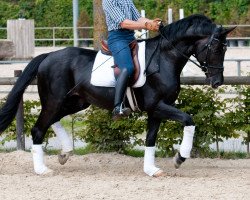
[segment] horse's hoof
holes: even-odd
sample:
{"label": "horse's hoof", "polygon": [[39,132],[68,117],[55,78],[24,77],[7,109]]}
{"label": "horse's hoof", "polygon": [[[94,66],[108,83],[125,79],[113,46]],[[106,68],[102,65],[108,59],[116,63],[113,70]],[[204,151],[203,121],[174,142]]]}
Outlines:
{"label": "horse's hoof", "polygon": [[164,171],[160,170],[158,171],[154,174],[153,173],[153,177],[157,178],[160,177],[167,175],[166,174]]}
{"label": "horse's hoof", "polygon": [[59,154],[58,155],[58,160],[61,165],[64,165],[67,161],[72,154],[73,156],[73,152],[71,151],[69,152],[62,152]]}
{"label": "horse's hoof", "polygon": [[179,168],[181,165],[185,160],[185,158],[181,157],[180,153],[178,152],[177,152],[174,157],[173,160],[174,166],[176,169],[180,169]]}
{"label": "horse's hoof", "polygon": [[49,176],[54,174],[54,171],[53,170],[46,167],[45,166],[43,170],[40,170],[42,169],[38,170],[36,168],[35,173],[38,175],[45,176]]}
{"label": "horse's hoof", "polygon": [[53,176],[54,175],[54,171],[51,169],[47,168],[42,174],[39,175],[46,176]]}

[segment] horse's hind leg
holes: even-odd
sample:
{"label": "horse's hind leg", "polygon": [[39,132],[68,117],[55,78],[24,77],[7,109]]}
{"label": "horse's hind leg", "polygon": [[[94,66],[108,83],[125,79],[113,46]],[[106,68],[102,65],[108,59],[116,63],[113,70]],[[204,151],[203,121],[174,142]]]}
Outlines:
{"label": "horse's hind leg", "polygon": [[[59,155],[58,156],[59,163],[63,165],[64,164],[66,163],[69,158],[69,156],[73,154],[73,146],[72,141],[66,131],[60,123],[59,121],[52,125],[52,129],[53,129],[57,136],[57,137],[61,143],[62,147],[62,149]],[[77,111],[83,110],[89,107],[90,104],[88,103],[83,99],[79,96],[75,95],[65,99],[58,114],[59,118],[61,118],[69,114],[79,112]]]}
{"label": "horse's hind leg", "polygon": [[59,121],[58,121],[51,126],[56,135],[59,140],[61,144],[62,148],[61,152],[58,155],[58,160],[61,165],[64,165],[67,161],[69,158],[69,156],[73,154],[73,146],[72,141],[69,136],[68,134]]}
{"label": "horse's hind leg", "polygon": [[[42,110],[36,123],[32,129],[31,132],[33,141],[32,150],[33,159],[34,169],[35,173],[40,175],[45,174],[51,173],[53,171],[47,167],[44,162],[44,155],[42,147],[42,144],[46,133],[49,127],[53,122],[52,122],[54,119],[56,115],[56,110],[46,109],[42,108]],[[49,107],[52,108],[52,106]]]}

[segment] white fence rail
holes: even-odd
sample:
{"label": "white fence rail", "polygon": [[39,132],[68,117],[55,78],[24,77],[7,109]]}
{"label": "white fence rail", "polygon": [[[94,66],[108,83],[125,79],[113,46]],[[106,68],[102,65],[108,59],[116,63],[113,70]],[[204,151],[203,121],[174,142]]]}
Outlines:
{"label": "white fence rail", "polygon": [[[49,31],[51,32],[50,37],[46,38],[35,38],[35,41],[52,41],[53,47],[57,46],[56,45],[56,42],[68,41],[73,42],[74,40],[74,38],[70,38],[64,37],[66,38],[59,37],[58,39],[57,34],[57,33],[62,30],[65,30],[69,32],[67,33],[73,32],[73,27],[36,27],[35,30],[36,32],[41,31]],[[90,35],[92,36],[93,34],[89,32],[93,32],[93,27],[79,27],[77,28],[78,32],[85,32],[86,35]],[[81,41],[93,41],[93,37],[79,37],[78,39],[79,43]],[[72,35],[73,37],[73,34]]]}
{"label": "white fence rail", "polygon": [[[40,42],[45,42],[49,43],[48,46],[59,46],[58,43],[63,42],[69,42],[73,43],[74,39],[75,38],[71,38],[73,35],[73,27],[35,27],[35,40],[37,43]],[[235,47],[250,46],[250,25],[223,25],[226,27],[232,27],[237,26],[237,29],[239,29],[239,35],[243,35],[242,36],[228,37],[229,45],[231,47]],[[79,39],[77,40],[81,43],[82,42],[93,42],[93,27],[78,27]],[[1,39],[7,39],[7,28],[5,27],[0,27],[0,32],[4,32],[5,38],[0,38]],[[46,33],[47,37],[43,38],[40,38],[37,33],[42,32]],[[86,37],[87,34],[90,37]]]}
{"label": "white fence rail", "polygon": [[[250,78],[245,76],[246,72],[242,74],[242,69],[241,69],[243,65],[248,68],[247,70],[250,74],[250,65],[246,64],[250,62],[250,58],[248,59],[243,59],[237,58],[239,59],[225,59],[224,63],[225,67],[225,71],[227,68],[232,69],[237,68],[237,69],[233,75],[225,76],[225,84],[228,85],[232,84],[239,85],[243,84],[248,85],[250,85]],[[4,76],[0,76],[0,94],[6,94],[10,92],[11,87],[8,87],[3,89],[4,86],[8,86],[12,85],[16,82],[16,78],[8,76],[8,77]],[[194,85],[199,84],[201,85],[204,84],[204,78],[199,75],[193,75],[191,76],[187,76],[181,77],[181,83],[184,84]],[[26,66],[30,60],[7,60],[5,61],[0,61],[0,71],[6,69],[6,66],[14,65],[19,64]],[[26,91],[27,94],[37,94],[37,89],[36,87]],[[34,81],[29,85],[36,85],[36,81]],[[188,62],[187,65],[192,64],[191,62]]]}
{"label": "white fence rail", "polygon": [[[242,63],[245,62],[250,62],[250,58],[237,58],[233,59],[226,59],[224,60],[224,64],[226,67],[226,63],[229,62],[235,62],[235,64],[230,64],[230,68],[235,67],[237,68],[237,74],[234,75],[237,76],[241,76],[242,72],[241,67],[242,69]],[[5,67],[5,65],[10,64],[26,64],[30,62],[30,60],[0,60],[0,69],[1,71],[1,67]],[[190,62],[188,62],[187,65],[189,64],[193,64]],[[194,60],[193,60],[193,61],[197,62]]]}

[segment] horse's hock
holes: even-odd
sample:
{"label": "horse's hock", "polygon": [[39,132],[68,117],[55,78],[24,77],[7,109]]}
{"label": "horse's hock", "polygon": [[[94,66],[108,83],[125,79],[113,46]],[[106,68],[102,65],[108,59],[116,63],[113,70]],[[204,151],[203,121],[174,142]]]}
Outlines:
{"label": "horse's hock", "polygon": [[13,42],[15,49],[13,58],[16,59],[29,59],[33,57],[34,55],[35,49],[35,45],[34,26],[34,20],[30,20],[20,19],[18,20],[8,20],[7,23],[7,38],[8,40]]}
{"label": "horse's hock", "polygon": [[0,60],[7,60],[12,58],[15,54],[15,47],[13,41],[9,40],[0,40]]}

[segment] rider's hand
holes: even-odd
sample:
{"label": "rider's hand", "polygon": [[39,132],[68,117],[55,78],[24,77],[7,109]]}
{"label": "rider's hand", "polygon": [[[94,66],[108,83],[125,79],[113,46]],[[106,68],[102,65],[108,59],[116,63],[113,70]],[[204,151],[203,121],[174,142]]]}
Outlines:
{"label": "rider's hand", "polygon": [[146,23],[145,21],[145,26],[147,30],[154,31],[158,31],[159,30],[160,22],[161,24],[161,19],[157,18],[156,19],[147,21]]}

